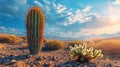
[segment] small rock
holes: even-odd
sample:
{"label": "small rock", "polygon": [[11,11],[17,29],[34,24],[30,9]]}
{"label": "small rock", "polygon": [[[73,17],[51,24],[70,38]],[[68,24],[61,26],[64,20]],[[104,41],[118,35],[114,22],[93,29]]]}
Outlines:
{"label": "small rock", "polygon": [[35,61],[34,63],[37,67],[38,66],[40,65],[39,62],[39,61]]}
{"label": "small rock", "polygon": [[98,61],[97,63],[99,64],[101,62]]}
{"label": "small rock", "polygon": [[115,67],[120,67],[120,65],[115,65]]}
{"label": "small rock", "polygon": [[40,66],[42,66],[44,63],[44,61],[39,61]]}
{"label": "small rock", "polygon": [[47,57],[45,56],[41,57],[44,59],[47,59]]}
{"label": "small rock", "polygon": [[110,63],[106,65],[106,67],[110,67],[114,66]]}
{"label": "small rock", "polygon": [[117,63],[117,61],[113,62],[116,63]]}
{"label": "small rock", "polygon": [[4,61],[5,62],[9,62],[11,60],[9,58],[5,58]]}
{"label": "small rock", "polygon": [[52,56],[49,56],[47,57],[50,62]]}
{"label": "small rock", "polygon": [[80,64],[80,67],[84,67],[85,65],[84,64]]}
{"label": "small rock", "polygon": [[32,58],[32,55],[27,55],[28,60],[29,59]]}
{"label": "small rock", "polygon": [[72,66],[69,64],[68,64],[64,67],[74,67]]}
{"label": "small rock", "polygon": [[52,62],[50,62],[50,66],[48,67],[54,67],[56,65]]}
{"label": "small rock", "polygon": [[0,56],[0,58],[4,58],[6,56]]}
{"label": "small rock", "polygon": [[55,57],[54,55],[51,59],[51,60],[56,61],[57,59],[56,55]]}
{"label": "small rock", "polygon": [[44,62],[43,67],[49,67],[51,65],[49,63],[45,63]]}
{"label": "small rock", "polygon": [[11,62],[9,62],[5,65],[12,65],[16,63],[18,61],[14,60],[11,60]]}
{"label": "small rock", "polygon": [[18,62],[15,60],[11,60],[12,63]]}
{"label": "small rock", "polygon": [[36,65],[32,64],[31,67],[36,67]]}
{"label": "small rock", "polygon": [[41,61],[42,59],[43,58],[39,56],[39,57],[35,59],[37,61]]}
{"label": "small rock", "polygon": [[90,67],[97,67],[96,64],[91,63],[87,65]]}

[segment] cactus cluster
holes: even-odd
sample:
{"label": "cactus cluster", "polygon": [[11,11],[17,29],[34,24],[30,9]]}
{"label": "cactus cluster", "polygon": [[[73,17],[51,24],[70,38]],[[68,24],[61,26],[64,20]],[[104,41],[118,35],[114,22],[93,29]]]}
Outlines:
{"label": "cactus cluster", "polygon": [[42,46],[44,38],[44,15],[41,9],[37,7],[34,7],[30,8],[30,9],[27,14],[26,18],[26,22],[27,36],[28,43],[30,52],[30,54],[38,54],[40,49],[42,48]]}
{"label": "cactus cluster", "polygon": [[102,51],[100,50],[96,50],[91,47],[92,48],[87,49],[87,44],[85,43],[82,45],[75,45],[74,47],[70,46],[70,54],[71,58],[77,61],[82,62],[88,62],[92,59],[98,58],[102,58],[103,56]]}

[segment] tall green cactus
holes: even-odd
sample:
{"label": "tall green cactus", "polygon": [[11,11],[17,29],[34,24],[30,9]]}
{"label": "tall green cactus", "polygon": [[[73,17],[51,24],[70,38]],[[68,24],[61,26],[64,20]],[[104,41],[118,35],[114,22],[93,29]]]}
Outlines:
{"label": "tall green cactus", "polygon": [[27,39],[29,47],[30,54],[34,54],[32,55],[37,54],[38,54],[40,49],[42,48],[42,46],[44,38],[44,15],[41,9],[37,7],[34,7],[30,8],[30,9],[27,14],[26,19],[26,23],[27,35]]}

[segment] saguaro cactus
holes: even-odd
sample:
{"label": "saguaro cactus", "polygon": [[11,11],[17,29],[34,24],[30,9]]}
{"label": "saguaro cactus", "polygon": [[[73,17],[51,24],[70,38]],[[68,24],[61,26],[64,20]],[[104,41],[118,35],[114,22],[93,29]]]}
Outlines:
{"label": "saguaro cactus", "polygon": [[34,7],[30,8],[30,9],[27,14],[26,18],[26,22],[27,36],[27,40],[29,47],[30,54],[34,54],[32,55],[37,54],[39,53],[39,52],[42,47],[43,42],[44,38],[44,15],[41,9],[37,7]]}

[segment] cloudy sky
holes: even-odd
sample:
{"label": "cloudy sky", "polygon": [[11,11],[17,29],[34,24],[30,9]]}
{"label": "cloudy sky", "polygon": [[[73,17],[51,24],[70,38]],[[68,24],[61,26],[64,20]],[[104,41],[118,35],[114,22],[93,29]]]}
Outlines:
{"label": "cloudy sky", "polygon": [[32,6],[37,6],[43,9],[43,11],[45,15],[45,36],[55,36],[64,37],[79,38],[79,39],[83,38],[96,37],[96,36],[101,37],[109,37],[120,36],[120,0],[8,0],[0,0],[0,33],[6,33],[20,35],[26,35],[25,22],[25,16],[28,9]]}

